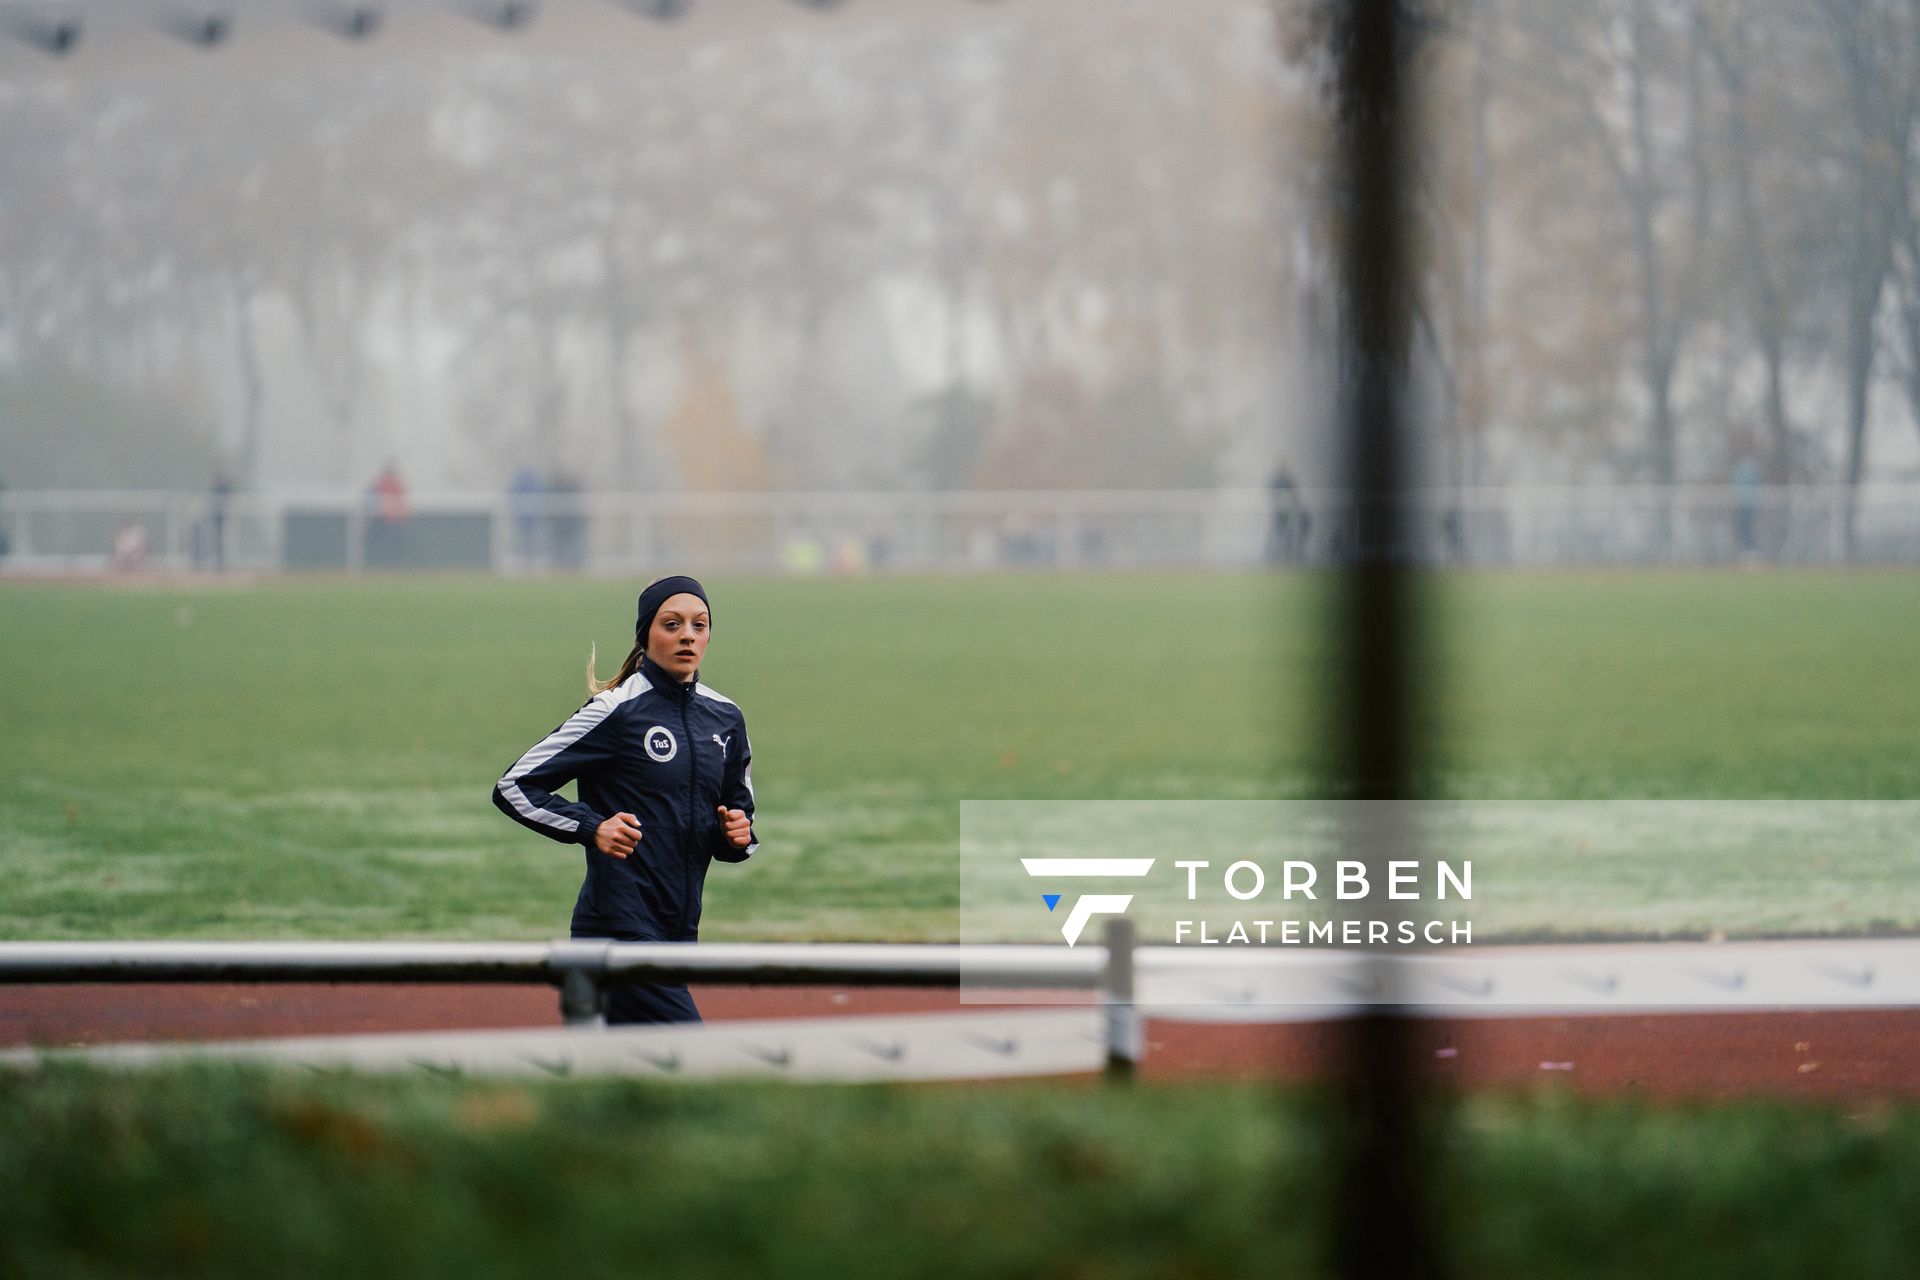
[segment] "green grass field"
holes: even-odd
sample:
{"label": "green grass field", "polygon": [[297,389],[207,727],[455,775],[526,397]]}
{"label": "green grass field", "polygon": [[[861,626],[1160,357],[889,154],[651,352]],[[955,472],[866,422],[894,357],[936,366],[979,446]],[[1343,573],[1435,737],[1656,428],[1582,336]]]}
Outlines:
{"label": "green grass field", "polygon": [[[580,704],[587,645],[597,642],[605,675],[624,655],[636,582],[379,577],[216,586],[0,584],[0,711],[9,763],[0,816],[0,937],[397,937],[550,938],[564,933],[583,854],[517,828],[488,804],[490,784],[514,758]],[[716,635],[704,678],[744,705],[752,734],[764,849],[751,864],[713,869],[701,936],[711,939],[949,939],[957,935],[959,803],[964,800],[1312,797],[1322,792],[1330,752],[1324,696],[1332,686],[1324,581],[1308,576],[1107,575],[713,581]],[[1920,797],[1920,683],[1911,673],[1920,621],[1920,576],[1909,574],[1583,574],[1458,576],[1434,591],[1434,794],[1463,797],[1894,799]],[[1527,910],[1507,925],[1530,935],[1605,930],[1584,888],[1602,886],[1639,932],[1684,932],[1709,919],[1734,933],[1920,928],[1920,866],[1912,858],[1829,868],[1814,892],[1789,879],[1760,894],[1710,850],[1691,863],[1642,870],[1542,860],[1512,890]]]}
{"label": "green grass field", "polygon": [[[160,1276],[646,1276],[864,1277],[1003,1276],[1136,1278],[1327,1274],[1331,1153],[1326,1111],[1310,1096],[1238,1087],[999,1086],[987,1089],[733,1085],[692,1088],[622,1082],[520,1084],[259,1074],[208,1067],[119,1078],[65,1069],[0,1082],[0,1274],[37,1277]],[[1456,1274],[1478,1278],[1911,1276],[1920,1212],[1920,1117],[1909,1110],[1583,1103],[1549,1093],[1465,1102],[1441,1147],[1435,1187]]]}

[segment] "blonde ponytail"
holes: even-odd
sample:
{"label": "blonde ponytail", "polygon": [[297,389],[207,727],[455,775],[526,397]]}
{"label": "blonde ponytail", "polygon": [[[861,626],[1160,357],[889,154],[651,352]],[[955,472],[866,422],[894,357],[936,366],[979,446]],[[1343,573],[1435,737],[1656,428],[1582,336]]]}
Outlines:
{"label": "blonde ponytail", "polygon": [[596,680],[595,675],[597,648],[590,643],[590,654],[586,666],[586,678],[589,695],[592,696],[623,683],[637,671],[645,654],[645,641],[637,639],[633,648],[623,663],[617,675],[609,681],[603,683]]}

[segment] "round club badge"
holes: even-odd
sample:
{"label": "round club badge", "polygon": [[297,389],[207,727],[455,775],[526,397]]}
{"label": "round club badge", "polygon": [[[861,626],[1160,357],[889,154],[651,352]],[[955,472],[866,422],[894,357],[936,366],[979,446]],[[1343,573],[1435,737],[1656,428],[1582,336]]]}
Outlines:
{"label": "round club badge", "polygon": [[663,763],[673,759],[677,751],[677,741],[669,729],[662,725],[654,725],[646,731],[643,741],[646,752],[654,761]]}

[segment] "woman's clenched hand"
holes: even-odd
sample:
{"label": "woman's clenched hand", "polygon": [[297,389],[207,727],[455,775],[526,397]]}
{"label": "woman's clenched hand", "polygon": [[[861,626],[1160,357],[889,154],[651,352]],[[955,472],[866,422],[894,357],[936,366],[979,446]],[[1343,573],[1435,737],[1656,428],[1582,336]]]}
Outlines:
{"label": "woman's clenched hand", "polygon": [[610,856],[623,859],[631,853],[641,838],[641,828],[633,813],[621,812],[603,821],[594,832],[595,847],[601,852]]}
{"label": "woman's clenched hand", "polygon": [[717,811],[722,821],[726,840],[736,848],[745,849],[751,842],[751,821],[743,810],[719,806]]}

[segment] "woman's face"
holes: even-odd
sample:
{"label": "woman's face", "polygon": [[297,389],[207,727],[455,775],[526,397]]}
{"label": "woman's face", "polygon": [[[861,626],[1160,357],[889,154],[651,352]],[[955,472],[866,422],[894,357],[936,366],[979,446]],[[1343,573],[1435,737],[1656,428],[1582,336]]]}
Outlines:
{"label": "woman's face", "polygon": [[652,662],[684,682],[692,679],[702,662],[709,638],[709,615],[707,607],[698,597],[690,593],[681,593],[670,597],[662,604],[652,620],[647,639],[647,655]]}

